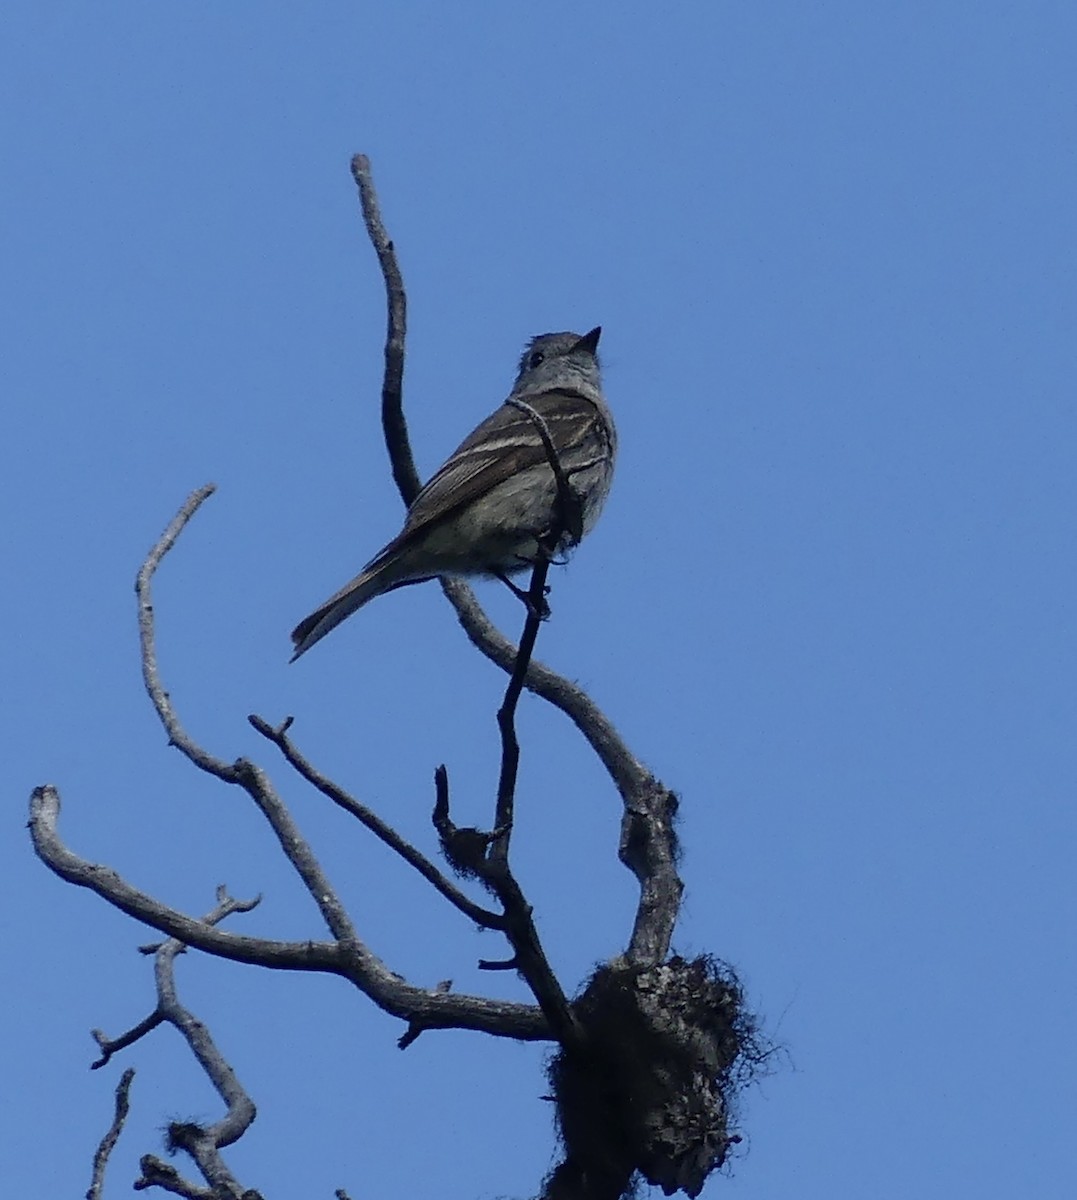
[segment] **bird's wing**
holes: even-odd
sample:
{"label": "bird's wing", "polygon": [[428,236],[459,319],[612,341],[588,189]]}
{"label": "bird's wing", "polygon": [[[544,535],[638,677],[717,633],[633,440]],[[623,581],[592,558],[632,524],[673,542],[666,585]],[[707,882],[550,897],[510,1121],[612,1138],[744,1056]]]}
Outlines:
{"label": "bird's wing", "polygon": [[[404,528],[397,542],[409,541],[421,531],[477,499],[517,473],[548,461],[547,454],[530,415],[507,402],[478,426],[463,442],[422,489],[410,509]],[[583,394],[572,389],[559,389],[518,396],[544,419],[555,449],[563,456],[586,441],[599,416],[596,404]]]}

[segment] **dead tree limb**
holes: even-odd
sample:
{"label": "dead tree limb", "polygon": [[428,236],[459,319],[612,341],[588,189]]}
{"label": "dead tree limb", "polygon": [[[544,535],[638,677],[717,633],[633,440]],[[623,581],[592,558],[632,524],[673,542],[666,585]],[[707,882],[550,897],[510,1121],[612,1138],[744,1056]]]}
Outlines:
{"label": "dead tree limb", "polygon": [[112,1152],[125,1124],[129,1109],[129,1092],[135,1073],[133,1069],[129,1068],[123,1072],[115,1091],[115,1102],[113,1119],[94,1156],[91,1185],[86,1194],[86,1200],[100,1200],[103,1192],[105,1170]]}
{"label": "dead tree limb", "polygon": [[[683,887],[677,871],[676,798],[631,752],[610,721],[584,691],[532,657],[545,608],[546,581],[554,550],[577,529],[576,499],[540,415],[530,409],[558,484],[556,526],[534,562],[523,634],[516,646],[493,626],[464,582],[443,579],[442,587],[471,643],[509,676],[498,717],[502,754],[491,829],[458,829],[451,820],[447,769],[436,770],[434,820],[446,857],[460,875],[478,880],[500,904],[500,911],[479,904],[386,822],[311,765],[290,740],[291,717],[275,726],[255,715],[249,720],[299,775],[377,836],[464,916],[507,937],[511,958],[480,966],[519,971],[537,1004],[510,1003],[413,986],[367,948],[333,886],[264,769],[248,759],[220,759],[188,735],[163,683],[157,657],[152,585],[157,570],[194,514],[214,490],[209,484],[189,496],[145,559],[136,582],[143,679],[148,695],[171,744],[197,769],[245,792],[269,825],[325,924],[328,940],[294,943],[234,934],[215,926],[240,904],[220,895],[218,909],[202,920],[189,917],[134,888],[113,870],[83,860],[63,844],[58,831],[59,793],[47,784],[31,795],[31,834],[36,853],[51,870],[169,937],[156,953],[158,1002],[155,1012],[115,1040],[99,1035],[101,1063],[166,1021],[180,1029],[228,1107],[224,1119],[210,1127],[173,1123],[169,1146],[189,1153],[208,1186],[184,1180],[171,1165],[146,1155],[137,1188],[154,1187],[199,1200],[256,1200],[257,1193],[242,1193],[218,1153],[247,1129],[255,1111],[205,1031],[176,1000],[172,971],[175,955],[187,946],[227,959],[283,970],[319,971],[345,978],[384,1010],[408,1022],[402,1048],[427,1029],[459,1028],[522,1040],[553,1040],[558,1047],[549,1071],[566,1153],[545,1184],[544,1200],[618,1200],[638,1173],[667,1191],[695,1196],[739,1136],[729,1132],[730,1096],[764,1056],[733,972],[713,960],[669,957]],[[548,963],[527,899],[512,872],[510,854],[520,752],[514,717],[524,687],[546,700],[572,720],[602,762],[623,803],[618,856],[639,882],[640,894],[625,950],[596,971],[581,993],[571,1001]],[[368,160],[360,154],[351,161],[365,223],[385,284],[387,315],[381,419],[394,480],[405,504],[420,490],[402,406],[407,302],[395,251],[381,217]]]}
{"label": "dead tree limb", "polygon": [[[596,752],[621,795],[624,812],[619,850],[620,859],[640,883],[640,900],[625,956],[636,965],[656,965],[668,954],[683,889],[676,867],[677,852],[674,823],[677,799],[630,751],[607,716],[581,688],[538,661],[529,658],[523,685],[567,715]],[[421,486],[415,467],[403,411],[403,361],[406,330],[406,295],[394,248],[383,223],[368,158],[357,154],[352,160],[352,173],[358,188],[364,221],[382,272],[387,302],[387,327],[382,402],[383,427],[393,476],[405,506],[413,501]],[[511,676],[519,660],[518,648],[505,638],[485,614],[469,585],[458,579],[442,579],[441,585],[470,641],[486,657]]]}

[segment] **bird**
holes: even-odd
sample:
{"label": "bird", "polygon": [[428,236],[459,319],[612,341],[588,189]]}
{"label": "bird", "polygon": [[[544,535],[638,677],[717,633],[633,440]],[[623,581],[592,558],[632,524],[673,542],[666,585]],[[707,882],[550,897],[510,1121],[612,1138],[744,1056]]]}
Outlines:
{"label": "bird", "polygon": [[[585,334],[560,332],[537,335],[525,346],[509,398],[473,430],[417,494],[408,511],[402,530],[366,564],[360,573],[296,626],[291,635],[295,661],[341,622],[377,596],[399,587],[441,576],[508,578],[531,567],[556,524],[562,533],[554,552],[566,551],[594,526],[610,489],[618,441],[615,426],[602,390],[597,348],[601,326]],[[575,522],[559,515],[559,486],[536,416],[549,437],[563,476],[577,505]]]}

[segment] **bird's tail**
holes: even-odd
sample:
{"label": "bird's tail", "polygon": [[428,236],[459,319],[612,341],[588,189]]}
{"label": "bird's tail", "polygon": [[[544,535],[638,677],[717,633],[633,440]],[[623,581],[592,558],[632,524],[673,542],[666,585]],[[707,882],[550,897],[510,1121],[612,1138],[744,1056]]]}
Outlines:
{"label": "bird's tail", "polygon": [[298,624],[291,634],[294,647],[292,663],[350,615],[376,596],[414,580],[400,577],[393,559],[379,555],[368,567],[315,611]]}

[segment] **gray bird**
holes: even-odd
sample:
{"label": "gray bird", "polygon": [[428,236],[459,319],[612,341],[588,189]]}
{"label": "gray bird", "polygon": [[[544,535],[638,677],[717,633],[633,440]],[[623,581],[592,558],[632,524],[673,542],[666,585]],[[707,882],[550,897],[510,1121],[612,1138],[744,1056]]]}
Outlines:
{"label": "gray bird", "polygon": [[470,434],[418,494],[408,512],[402,531],[367,564],[363,571],[293,630],[293,661],[369,600],[395,588],[441,576],[490,576],[505,578],[530,568],[539,552],[539,539],[551,532],[557,518],[557,481],[533,417],[513,401],[524,404],[543,418],[564,475],[579,503],[577,530],[563,534],[558,549],[567,549],[594,526],[610,488],[616,449],[616,432],[602,392],[597,349],[601,327],[582,336],[568,332],[543,334],[532,339],[521,357],[518,374],[509,399]]}

